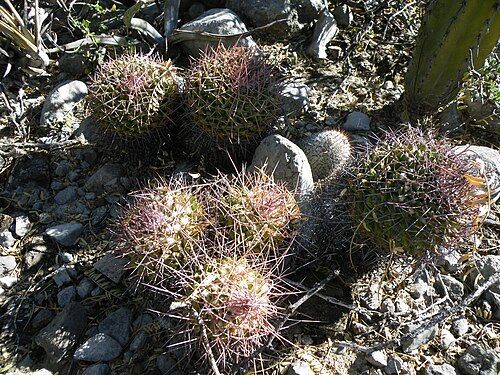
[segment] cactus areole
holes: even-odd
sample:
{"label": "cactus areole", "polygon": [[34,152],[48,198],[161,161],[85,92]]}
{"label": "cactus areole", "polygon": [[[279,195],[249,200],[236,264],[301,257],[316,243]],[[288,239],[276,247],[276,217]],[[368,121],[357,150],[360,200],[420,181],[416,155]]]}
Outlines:
{"label": "cactus areole", "polygon": [[473,67],[477,69],[482,66],[486,58],[496,45],[500,36],[500,28],[499,5],[498,0],[434,0],[424,17],[410,65],[405,79],[406,102],[410,115],[418,117],[427,113],[435,112],[440,106],[448,104],[455,98],[461,87],[462,78],[469,68]]}

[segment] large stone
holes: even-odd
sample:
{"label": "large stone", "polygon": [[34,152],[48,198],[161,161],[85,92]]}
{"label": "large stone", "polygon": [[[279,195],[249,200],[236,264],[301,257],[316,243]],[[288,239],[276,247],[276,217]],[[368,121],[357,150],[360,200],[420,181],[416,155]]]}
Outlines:
{"label": "large stone", "polygon": [[255,0],[251,1],[245,0],[226,0],[226,7],[232,10],[242,18],[245,22],[249,22],[252,26],[257,27],[263,26],[279,20],[287,20],[284,22],[279,22],[266,30],[267,34],[277,38],[287,37],[291,33],[300,29],[298,18],[297,10],[292,8],[291,0]]}
{"label": "large stone", "polygon": [[119,283],[122,277],[126,271],[126,267],[128,263],[127,259],[122,257],[118,257],[112,254],[107,254],[94,264],[94,268],[100,272],[114,282]]}
{"label": "large stone", "polygon": [[56,86],[49,94],[43,105],[40,121],[40,126],[45,127],[53,123],[62,122],[65,118],[80,101],[89,93],[85,83],[77,80],[63,82]]}
{"label": "large stone", "polygon": [[500,359],[497,353],[489,348],[487,348],[476,344],[469,347],[463,355],[459,359],[457,363],[460,370],[466,375],[498,375],[498,367],[500,364]]}
{"label": "large stone", "polygon": [[76,200],[78,196],[77,192],[77,188],[72,186],[69,186],[62,190],[57,193],[54,198],[55,202],[59,205],[63,205],[69,203],[70,203]]}
{"label": "large stone", "polygon": [[113,338],[120,343],[123,348],[126,345],[129,339],[130,333],[130,326],[132,318],[131,311],[127,308],[123,307],[109,314],[104,320],[100,322],[98,328],[100,333],[106,334]]}
{"label": "large stone", "polygon": [[[205,12],[199,17],[192,21],[187,23],[179,29],[183,30],[205,32],[216,34],[227,35],[240,34],[248,31],[245,25],[234,12],[228,9],[212,9]],[[190,40],[182,42],[182,47],[192,56],[197,56],[203,51],[210,47],[214,48],[218,46],[218,41],[204,40]],[[233,38],[226,38],[222,39],[222,43],[227,47],[237,44],[237,45],[246,47],[257,48],[256,42],[250,36],[243,38],[237,36]]]}
{"label": "large stone", "polygon": [[309,89],[307,85],[302,83],[296,82],[292,82],[283,86],[280,91],[280,105],[283,115],[290,116],[298,114],[309,107]]}
{"label": "large stone", "polygon": [[426,330],[425,330],[416,336],[405,340],[402,344],[403,352],[408,353],[433,340],[436,335],[436,326],[434,326]]}
{"label": "large stone", "polygon": [[76,350],[73,356],[75,360],[79,360],[91,362],[99,362],[110,361],[118,357],[122,351],[121,345],[111,337],[102,333],[98,333],[89,339]]}
{"label": "large stone", "polygon": [[258,147],[255,152],[250,169],[261,169],[270,174],[272,174],[277,181],[283,181],[291,191],[297,192],[300,198],[305,198],[311,194],[314,189],[314,185],[312,173],[308,160],[303,151],[295,144],[283,136],[277,135],[272,135],[265,138]]}
{"label": "large stone", "polygon": [[65,307],[51,322],[51,323],[39,332],[35,337],[35,342],[45,350],[50,363],[57,365],[76,344],[85,331],[87,324],[87,316],[85,308],[80,304],[75,301],[65,306]]}
{"label": "large stone", "polygon": [[123,192],[123,187],[120,182],[120,178],[124,176],[124,172],[123,167],[119,164],[107,163],[95,172],[85,183],[84,188],[88,191],[97,193],[110,192]]}
{"label": "large stone", "polygon": [[68,286],[60,291],[57,295],[57,298],[59,306],[63,307],[75,300],[76,296],[76,290],[74,286]]}
{"label": "large stone", "polygon": [[362,112],[358,111],[354,111],[349,114],[346,119],[345,123],[343,124],[343,128],[348,131],[370,131],[370,124],[371,120],[367,115]]}
{"label": "large stone", "polygon": [[70,223],[66,223],[57,225],[49,228],[45,231],[45,235],[50,239],[54,241],[63,246],[69,247],[76,244],[83,230],[83,225],[79,223],[74,222]]}

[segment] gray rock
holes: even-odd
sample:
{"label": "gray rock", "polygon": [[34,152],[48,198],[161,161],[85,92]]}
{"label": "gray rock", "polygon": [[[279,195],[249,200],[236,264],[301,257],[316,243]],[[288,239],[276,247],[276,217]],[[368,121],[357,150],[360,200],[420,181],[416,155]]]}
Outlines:
{"label": "gray rock", "polygon": [[73,138],[77,138],[88,143],[94,143],[100,141],[102,138],[102,132],[97,123],[90,117],[86,117],[75,130],[71,136]]}
{"label": "gray rock", "polygon": [[73,356],[75,360],[79,360],[91,362],[97,362],[110,361],[118,357],[122,352],[122,348],[118,342],[108,335],[102,333],[98,333],[89,339],[76,350]]}
{"label": "gray rock", "polygon": [[131,343],[129,347],[130,351],[134,352],[139,350],[143,347],[147,340],[149,336],[148,335],[145,331],[142,330],[138,332],[138,333],[134,338]]}
{"label": "gray rock", "polygon": [[50,169],[49,160],[46,154],[42,153],[29,153],[29,154],[22,156],[15,164],[13,169],[10,174],[6,190],[13,190],[21,186],[37,186],[45,188],[48,188],[50,184]]}
{"label": "gray rock", "polygon": [[42,328],[48,324],[52,319],[54,315],[53,314],[50,310],[46,309],[42,309],[35,315],[31,323],[32,327],[36,330],[38,330]]}
{"label": "gray rock", "polygon": [[[234,12],[228,9],[211,9],[196,19],[183,25],[180,29],[191,31],[200,31],[224,35],[240,34],[248,31],[245,25]],[[190,56],[197,56],[203,51],[210,47],[214,48],[218,46],[218,41],[197,40],[195,41],[186,41],[182,42],[182,46]],[[221,42],[227,47],[231,46],[237,43],[237,45],[253,48],[258,48],[252,37],[249,36],[245,38],[234,37],[236,38],[224,38]]]}
{"label": "gray rock", "polygon": [[4,275],[9,273],[15,269],[17,265],[16,258],[13,256],[9,255],[7,256],[0,256],[0,276]]}
{"label": "gray rock", "polygon": [[291,191],[296,191],[300,198],[305,198],[313,192],[314,188],[312,173],[308,160],[304,153],[299,147],[289,140],[279,135],[272,135],[265,138],[258,147],[255,152],[250,169],[262,169],[272,174],[277,181],[283,181]]}
{"label": "gray rock", "polygon": [[90,296],[92,291],[95,287],[96,286],[92,280],[86,277],[81,280],[77,287],[77,292],[78,296],[82,299],[84,299]]}
{"label": "gray rock", "polygon": [[69,186],[62,190],[57,193],[54,198],[55,202],[59,205],[63,205],[72,202],[76,200],[78,196],[77,192],[77,188],[72,186]]}
{"label": "gray rock", "polygon": [[73,262],[74,258],[73,254],[66,252],[62,252],[60,253],[59,254],[59,259],[64,263],[69,263]]}
{"label": "gray rock", "polygon": [[345,28],[349,26],[353,21],[353,14],[349,6],[345,4],[337,6],[336,6],[333,12],[333,14],[337,23],[339,27]]}
{"label": "gray rock", "polygon": [[91,222],[93,226],[95,226],[99,224],[105,219],[108,212],[108,208],[105,206],[100,206],[93,210],[91,216]]}
{"label": "gray rock", "polygon": [[371,120],[367,115],[362,112],[358,111],[354,111],[349,114],[344,124],[343,125],[343,129],[347,131],[370,131],[370,124]]}
{"label": "gray rock", "polygon": [[114,282],[119,283],[122,277],[126,271],[126,267],[128,263],[128,259],[123,257],[118,257],[112,254],[107,254],[94,264],[94,268],[100,272]]}
{"label": "gray rock", "polygon": [[300,23],[307,24],[317,20],[320,13],[325,7],[325,2],[322,0],[291,0],[292,7],[295,9],[298,15],[298,20]]}
{"label": "gray rock", "polygon": [[110,367],[106,364],[95,364],[86,368],[82,375],[110,375],[111,371]]}
{"label": "gray rock", "polygon": [[59,288],[70,283],[71,282],[71,278],[66,268],[61,267],[53,277],[53,280]]}
{"label": "gray rock", "polygon": [[315,373],[311,368],[308,363],[307,363],[303,361],[294,361],[289,367],[287,373],[287,375],[314,375]]}
{"label": "gray rock", "polygon": [[436,258],[436,265],[442,267],[446,271],[450,273],[454,273],[458,271],[460,264],[461,255],[456,249],[451,250],[440,248],[439,250],[439,254]]}
{"label": "gray rock", "polygon": [[[298,18],[297,9],[292,8],[291,0],[255,0],[251,1],[241,0],[226,0],[226,7],[232,10],[246,21],[255,27],[263,26],[277,20],[286,19],[286,22],[281,22],[267,29],[267,33],[275,38],[281,38],[286,37],[292,33],[300,30],[301,26],[298,22]],[[296,2],[303,2],[299,0]]]}
{"label": "gray rock", "polygon": [[445,348],[443,349],[448,349],[455,341],[456,340],[452,333],[449,331],[445,329],[442,329],[441,331],[440,342],[441,347]]}
{"label": "gray rock", "polygon": [[452,321],[452,328],[456,335],[460,337],[461,336],[465,335],[469,330],[469,324],[466,318],[462,317],[456,319]]}
{"label": "gray rock", "polygon": [[4,287],[4,288],[8,289],[15,285],[17,283],[18,279],[16,275],[7,275],[9,276],[4,276],[0,278],[0,286]]}
{"label": "gray rock", "polygon": [[0,232],[0,246],[2,246],[8,249],[9,248],[10,248],[15,245],[16,240],[13,236],[11,232],[8,230],[4,230]]}
{"label": "gray rock", "polygon": [[458,371],[452,366],[448,364],[436,365],[432,364],[425,368],[425,370],[424,374],[427,375],[459,375]]}
{"label": "gray rock", "polygon": [[85,331],[87,324],[87,317],[85,309],[78,302],[73,302],[65,306],[65,307],[52,321],[52,322],[38,333],[35,337],[35,342],[44,349],[47,354],[49,361],[56,366],[60,360],[61,361],[68,351],[72,349]]}
{"label": "gray rock", "polygon": [[495,353],[492,349],[475,344],[469,347],[466,351],[459,359],[457,363],[460,370],[466,375],[498,375],[497,371],[500,364],[500,359],[497,353]]}
{"label": "gray rock", "polygon": [[14,226],[14,233],[18,238],[22,238],[28,233],[31,228],[31,223],[28,217],[24,215],[19,216],[15,217]]}
{"label": "gray rock", "polygon": [[307,110],[309,106],[309,89],[307,85],[302,83],[297,82],[293,82],[285,85],[281,88],[280,93],[280,104],[283,115],[290,116],[298,114],[303,110]]}
{"label": "gray rock", "polygon": [[436,334],[436,325],[424,331],[415,337],[414,338],[410,338],[403,342],[402,345],[403,350],[406,354],[433,340]]}
{"label": "gray rock", "polygon": [[197,2],[195,2],[190,6],[188,11],[189,17],[190,19],[194,19],[202,15],[206,10],[206,8],[204,4]]}
{"label": "gray rock", "polygon": [[83,225],[75,222],[60,224],[56,226],[48,228],[45,232],[46,236],[50,239],[54,241],[63,246],[69,247],[76,244],[83,230]]}
{"label": "gray rock", "polygon": [[66,176],[70,169],[70,166],[68,161],[66,160],[62,160],[57,166],[54,172],[57,176],[62,177]]}
{"label": "gray rock", "polygon": [[157,357],[156,364],[157,368],[160,370],[161,374],[168,375],[172,374],[176,374],[177,364],[176,360],[169,355],[167,354],[162,354]]}
{"label": "gray rock", "polygon": [[84,188],[88,191],[97,193],[110,192],[122,192],[123,188],[120,183],[120,178],[123,177],[124,172],[123,167],[119,164],[107,163],[95,172],[85,183]]}
{"label": "gray rock", "polygon": [[65,288],[58,292],[57,297],[58,303],[60,307],[63,307],[67,305],[71,302],[75,300],[76,296],[76,290],[74,286],[69,286]]}
{"label": "gray rock", "polygon": [[104,320],[100,322],[98,327],[100,332],[108,335],[113,338],[120,343],[122,347],[125,347],[129,339],[130,333],[130,326],[132,318],[131,311],[127,308],[123,307],[109,314]]}
{"label": "gray rock", "polygon": [[380,350],[379,351],[375,351],[368,354],[366,357],[367,362],[368,362],[373,365],[380,368],[385,367],[388,365],[388,360],[387,355],[384,351]]}
{"label": "gray rock", "polygon": [[43,105],[40,121],[40,127],[46,127],[53,123],[62,122],[68,114],[89,92],[85,83],[77,80],[63,82],[56,86],[49,94]]}
{"label": "gray rock", "polygon": [[442,285],[437,279],[434,286],[436,290],[436,292],[443,296],[445,295],[445,291],[443,289],[444,286],[451,300],[456,301],[460,301],[464,294],[464,285],[459,281],[453,277],[448,275],[441,275]]}
{"label": "gray rock", "polygon": [[403,373],[403,369],[405,365],[405,363],[399,356],[395,355],[390,357],[389,357],[387,361],[387,365],[383,370],[386,374],[393,375],[399,375]]}

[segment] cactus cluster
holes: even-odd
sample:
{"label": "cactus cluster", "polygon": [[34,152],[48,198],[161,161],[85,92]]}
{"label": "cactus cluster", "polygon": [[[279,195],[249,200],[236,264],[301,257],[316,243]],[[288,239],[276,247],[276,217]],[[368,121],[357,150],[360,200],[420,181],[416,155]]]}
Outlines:
{"label": "cactus cluster", "polygon": [[203,234],[209,224],[206,213],[198,189],[174,180],[168,183],[160,183],[157,187],[145,190],[135,194],[133,202],[125,210],[117,224],[117,230],[120,246],[130,259],[130,265],[139,281],[150,284],[160,285],[169,279],[166,275],[172,270],[186,268],[192,260],[195,247],[198,242],[203,240]]}
{"label": "cactus cluster", "polygon": [[369,151],[356,167],[356,173],[350,181],[347,196],[352,202],[352,216],[360,231],[364,233],[373,241],[382,247],[393,251],[416,255],[420,255],[438,250],[442,246],[450,245],[467,238],[474,228],[479,208],[473,204],[474,186],[470,182],[475,172],[467,160],[454,152],[452,146],[444,140],[439,140],[430,132],[426,133],[412,128],[402,133],[390,133],[385,140]]}
{"label": "cactus cluster", "polygon": [[152,131],[166,126],[172,113],[176,109],[179,96],[179,81],[176,75],[176,71],[171,62],[148,56],[127,54],[109,60],[99,67],[89,85],[89,94],[87,98],[88,109],[96,123],[112,136],[127,139],[137,139],[143,137]]}
{"label": "cactus cluster", "polygon": [[217,48],[206,51],[195,61],[188,73],[186,88],[186,102],[188,110],[187,130],[198,143],[198,149],[208,156],[210,152],[223,153],[229,151],[231,157],[235,160],[248,157],[248,152],[252,152],[256,144],[271,127],[277,116],[279,104],[275,73],[262,56],[258,55],[255,50],[249,48],[235,46],[227,49],[222,43]]}
{"label": "cactus cluster", "polygon": [[323,179],[333,175],[339,171],[345,166],[351,155],[351,148],[348,137],[342,132],[335,130],[325,130],[298,141],[297,144],[304,152],[310,164],[313,175],[315,181]]}

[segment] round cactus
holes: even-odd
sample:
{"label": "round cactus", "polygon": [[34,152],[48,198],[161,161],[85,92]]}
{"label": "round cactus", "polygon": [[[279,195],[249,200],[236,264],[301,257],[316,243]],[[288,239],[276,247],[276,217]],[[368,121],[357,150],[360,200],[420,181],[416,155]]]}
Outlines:
{"label": "round cactus", "polygon": [[320,180],[332,175],[339,171],[345,166],[351,155],[351,148],[348,137],[342,132],[334,130],[327,130],[312,135],[297,142],[297,144],[304,152],[309,162],[313,174],[314,180]]}
{"label": "round cactus", "polygon": [[248,358],[273,335],[277,335],[276,329],[270,321],[278,315],[276,303],[280,295],[275,277],[261,266],[257,266],[248,258],[237,258],[225,257],[206,264],[202,271],[197,275],[186,291],[186,297],[181,301],[181,305],[189,307],[190,317],[186,323],[188,327],[182,327],[190,339],[197,338],[196,342],[207,355],[212,355],[219,369],[226,369],[243,359]]}
{"label": "round cactus", "polygon": [[130,265],[139,280],[151,283],[158,279],[161,283],[172,275],[172,270],[185,268],[193,259],[194,248],[198,242],[202,241],[204,233],[209,223],[206,217],[206,212],[195,188],[191,186],[185,186],[176,180],[172,182],[139,192],[134,195],[135,201],[125,209],[117,224],[117,231],[121,249],[130,258]]}
{"label": "round cactus", "polygon": [[205,51],[193,64],[189,72],[186,86],[186,100],[189,111],[189,119],[187,123],[187,129],[196,139],[198,143],[196,152],[201,153],[207,158],[214,157],[210,153],[224,154],[229,151],[231,158],[239,159],[248,157],[265,133],[269,131],[277,115],[279,102],[276,86],[276,79],[272,68],[268,65],[263,57],[257,54],[254,49],[236,46],[228,48],[221,44],[214,50]]}
{"label": "round cactus", "polygon": [[356,172],[350,181],[347,196],[352,202],[352,215],[359,231],[363,232],[379,245],[390,250],[419,256],[429,251],[437,251],[442,246],[450,245],[465,239],[475,228],[478,212],[478,206],[473,204],[475,187],[470,181],[475,181],[474,170],[464,157],[453,152],[452,146],[445,141],[436,139],[432,133],[424,133],[415,129],[410,129],[401,134],[389,133],[387,139],[368,152],[358,163]]}
{"label": "round cactus", "polygon": [[104,63],[96,72],[89,85],[89,94],[87,98],[88,107],[95,122],[113,136],[125,139],[137,139],[143,137],[154,129],[158,129],[167,125],[169,117],[176,107],[179,82],[171,62],[143,55],[136,55],[126,54],[115,59],[111,59]]}
{"label": "round cactus", "polygon": [[230,238],[235,239],[239,243],[243,243],[247,249],[257,247],[260,251],[274,249],[286,239],[293,237],[292,224],[300,219],[301,215],[299,207],[292,193],[288,191],[283,183],[278,183],[262,172],[250,174],[242,174],[234,178],[222,178],[214,184],[215,189],[220,189],[213,194],[222,198],[217,200],[220,219]]}

